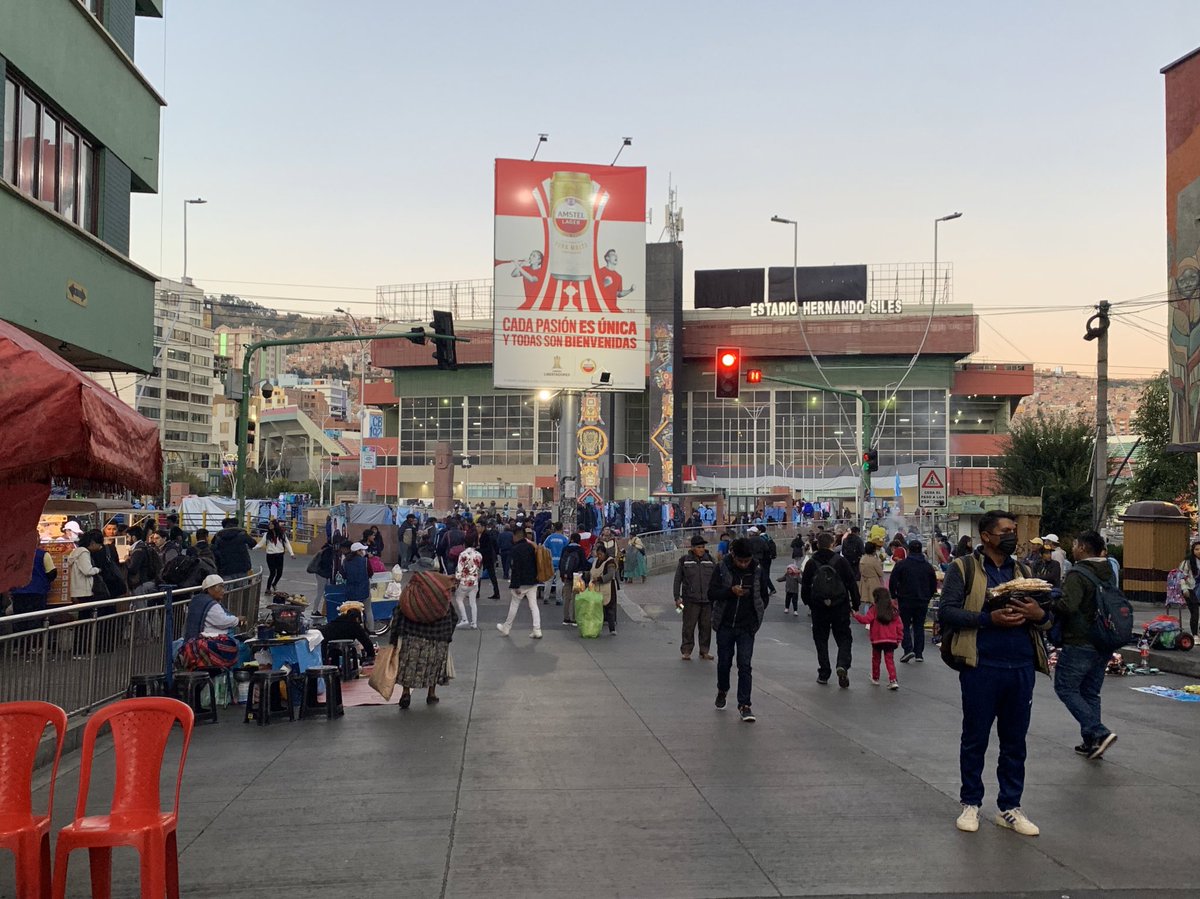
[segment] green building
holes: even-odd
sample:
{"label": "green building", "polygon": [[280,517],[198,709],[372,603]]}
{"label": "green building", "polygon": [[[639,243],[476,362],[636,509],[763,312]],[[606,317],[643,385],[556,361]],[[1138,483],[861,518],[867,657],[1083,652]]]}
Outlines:
{"label": "green building", "polygon": [[160,111],[165,102],[133,62],[136,16],[162,17],[162,0],[0,0],[0,116],[3,122],[3,167],[0,173],[0,317],[25,330],[82,369],[96,371],[150,371],[153,366],[154,275],[129,260],[130,193],[158,191]]}

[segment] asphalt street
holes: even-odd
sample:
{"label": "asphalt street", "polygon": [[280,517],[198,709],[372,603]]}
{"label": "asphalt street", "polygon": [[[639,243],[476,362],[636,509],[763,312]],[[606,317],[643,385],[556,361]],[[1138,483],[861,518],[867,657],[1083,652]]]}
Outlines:
{"label": "asphalt street", "polygon": [[[869,684],[866,631],[856,625],[851,687],[819,686],[808,618],[784,615],[779,593],[758,636],[754,660],[754,725],[714,709],[715,662],[679,660],[679,624],[666,575],[627,588],[616,636],[587,641],[557,624],[562,610],[542,605],[544,640],[530,640],[527,609],[506,639],[495,630],[508,604],[481,599],[481,630],[459,632],[452,646],[458,675],[432,707],[417,692],[410,710],[389,706],[352,708],[343,719],[252,726],[230,712],[217,726],[197,727],[184,781],[180,837],[184,897],[261,897],[713,897],[863,895],[1132,896],[1197,895],[1200,707],[1130,690],[1152,684],[1180,687],[1184,677],[1109,678],[1104,694],[1106,722],[1121,738],[1102,762],[1088,762],[1072,752],[1079,732],[1043,677],[1036,688],[1024,807],[1043,833],[1031,839],[984,822],[976,835],[956,831],[960,712],[956,676],[929,651],[924,665],[901,665],[898,692]],[[117,852],[115,896],[137,896],[135,857]],[[76,791],[75,759],[60,772],[56,818],[65,822]],[[70,895],[88,895],[86,853],[73,858]],[[109,795],[111,756],[106,756],[92,790],[100,808]],[[994,744],[988,762],[985,814],[995,814]],[[11,861],[0,856],[0,897],[13,896]],[[304,591],[301,561],[290,562],[285,586]]]}

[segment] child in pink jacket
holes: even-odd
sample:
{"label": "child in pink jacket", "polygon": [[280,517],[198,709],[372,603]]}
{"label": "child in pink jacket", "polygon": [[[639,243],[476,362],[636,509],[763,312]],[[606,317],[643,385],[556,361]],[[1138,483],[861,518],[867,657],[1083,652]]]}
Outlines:
{"label": "child in pink jacket", "polygon": [[871,682],[875,685],[879,685],[881,657],[884,661],[889,675],[888,689],[895,690],[899,688],[893,655],[903,638],[903,624],[899,615],[899,609],[886,588],[876,588],[873,593],[873,604],[865,614],[853,613],[855,619],[861,623],[869,625],[869,638],[872,645],[872,663]]}

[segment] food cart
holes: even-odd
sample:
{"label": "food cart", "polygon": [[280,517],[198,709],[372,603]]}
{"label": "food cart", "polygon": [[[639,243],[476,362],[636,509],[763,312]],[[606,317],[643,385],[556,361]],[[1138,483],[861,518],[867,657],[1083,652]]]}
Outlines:
{"label": "food cart", "polygon": [[47,501],[38,522],[39,547],[49,553],[58,568],[59,576],[55,581],[48,601],[49,605],[69,604],[69,579],[65,564],[66,558],[75,547],[75,542],[62,530],[68,521],[76,521],[84,532],[94,528],[105,532],[105,542],[114,544],[120,561],[124,563],[129,551],[129,538],[116,535],[116,524],[123,523],[129,525],[147,518],[153,519],[154,513],[133,509],[127,501],[104,499],[65,499],[53,498]]}

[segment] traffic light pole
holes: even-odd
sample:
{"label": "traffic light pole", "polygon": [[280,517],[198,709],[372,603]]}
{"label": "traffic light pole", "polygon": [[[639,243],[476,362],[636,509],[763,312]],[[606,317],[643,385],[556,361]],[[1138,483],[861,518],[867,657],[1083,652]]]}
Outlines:
{"label": "traffic light pole", "polygon": [[[834,388],[824,385],[762,374],[760,381],[779,383],[818,390],[852,398],[862,405],[862,423],[860,456],[870,448],[873,428],[873,418],[870,404],[864,395],[858,392]],[[866,463],[860,463],[859,516],[865,524],[869,522],[865,512],[867,502],[871,496],[871,475]]]}
{"label": "traffic light pole", "polygon": [[[245,492],[245,477],[247,457],[247,435],[250,391],[252,387],[250,380],[251,363],[255,353],[261,349],[272,347],[349,342],[378,339],[411,339],[420,337],[436,341],[469,342],[469,338],[427,333],[422,329],[407,332],[391,333],[374,336],[348,335],[328,337],[302,338],[259,341],[248,346],[245,351],[242,367],[242,393],[239,405],[237,428],[237,438],[238,454],[235,487],[238,503],[238,517],[240,522],[244,522],[246,501]],[[360,449],[362,445],[361,429],[360,425]],[[365,403],[365,397],[360,397],[360,402]]]}

